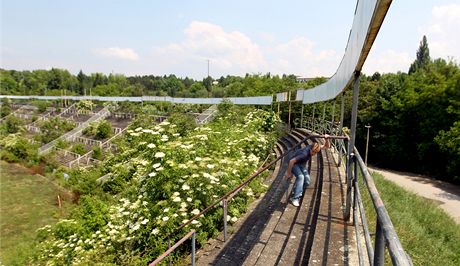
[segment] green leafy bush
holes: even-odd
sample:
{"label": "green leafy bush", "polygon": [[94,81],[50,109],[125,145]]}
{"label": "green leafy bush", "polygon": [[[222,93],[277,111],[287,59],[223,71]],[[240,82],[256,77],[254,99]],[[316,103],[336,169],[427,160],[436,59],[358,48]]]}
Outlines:
{"label": "green leafy bush", "polygon": [[98,124],[99,126],[98,122],[91,122],[87,127],[83,129],[82,133],[87,136],[90,137],[92,137],[96,135]]}
{"label": "green leafy bush", "polygon": [[19,132],[23,123],[22,120],[17,117],[13,115],[9,116],[5,119],[5,124],[6,132],[9,133],[15,133]]}
{"label": "green leafy bush", "polygon": [[69,131],[75,127],[75,123],[68,120],[63,120],[58,117],[53,117],[49,119],[44,121],[40,121],[39,125],[41,130],[42,134],[41,133],[43,143],[47,143],[57,138],[66,132]]}
{"label": "green leafy bush", "polygon": [[94,145],[92,151],[93,151],[92,156],[92,158],[99,160],[102,160],[103,156],[103,152],[100,146],[98,145]]}
{"label": "green leafy bush", "polygon": [[96,130],[95,138],[99,140],[108,138],[113,135],[111,123],[105,120],[101,122],[100,122]]}
{"label": "green leafy bush", "polygon": [[71,151],[80,155],[82,155],[86,153],[87,152],[86,149],[85,145],[81,143],[78,143],[73,145]]}
{"label": "green leafy bush", "polygon": [[27,139],[23,137],[18,133],[14,134],[10,134],[0,140],[0,145],[1,149],[0,154],[1,154],[1,158],[7,161],[14,162],[24,162],[30,164],[35,164],[39,162],[38,149],[37,145],[30,143]]}
{"label": "green leafy bush", "polygon": [[186,114],[178,113],[174,113],[169,116],[168,117],[168,121],[173,124],[177,125],[177,131],[181,136],[185,136],[197,126],[195,119],[193,116]]}
{"label": "green leafy bush", "polygon": [[9,100],[8,98],[2,98],[1,101],[0,113],[0,117],[2,118],[10,114],[11,113],[11,109],[10,105]]}

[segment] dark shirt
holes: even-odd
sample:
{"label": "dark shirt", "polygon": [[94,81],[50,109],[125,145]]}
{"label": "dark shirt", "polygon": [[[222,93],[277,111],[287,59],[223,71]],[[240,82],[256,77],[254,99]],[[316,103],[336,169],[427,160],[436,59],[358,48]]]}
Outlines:
{"label": "dark shirt", "polygon": [[303,164],[307,162],[307,161],[311,159],[311,155],[310,151],[312,147],[312,145],[309,145],[295,152],[295,153],[293,157],[294,158],[296,159],[296,164]]}

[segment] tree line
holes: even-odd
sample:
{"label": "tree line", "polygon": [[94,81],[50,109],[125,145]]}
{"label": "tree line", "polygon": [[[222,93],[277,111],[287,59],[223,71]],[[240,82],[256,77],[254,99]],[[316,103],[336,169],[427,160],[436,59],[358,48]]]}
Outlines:
{"label": "tree line", "polygon": [[68,70],[53,68],[49,70],[20,71],[0,69],[0,93],[4,95],[45,95],[49,96],[64,95],[131,96],[143,96],[143,95],[199,98],[210,97],[234,97],[268,95],[278,92],[296,89],[298,84],[294,75],[285,75],[281,76],[268,74],[248,74],[244,77],[234,76],[228,76],[215,79],[208,77],[201,80],[195,80],[187,77],[181,78],[171,75],[158,76],[150,75],[127,77],[121,74],[112,74],[106,75],[102,73],[85,74],[81,69],[77,75],[72,75]]}

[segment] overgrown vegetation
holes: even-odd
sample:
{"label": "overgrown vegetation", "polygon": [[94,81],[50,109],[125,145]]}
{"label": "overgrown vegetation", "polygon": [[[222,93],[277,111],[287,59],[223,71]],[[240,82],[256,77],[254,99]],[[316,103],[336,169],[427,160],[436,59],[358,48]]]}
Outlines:
{"label": "overgrown vegetation", "polygon": [[[33,263],[79,264],[110,263],[129,265],[146,264],[167,249],[167,244],[163,238],[249,176],[269,153],[277,138],[276,125],[279,121],[274,113],[265,111],[232,106],[227,113],[206,126],[196,127],[194,120],[188,116],[176,114],[166,121],[154,126],[149,123],[142,125],[137,122],[118,143],[118,152],[107,160],[98,168],[90,171],[82,169],[68,172],[69,177],[66,185],[81,196],[79,206],[68,219],[47,227],[40,231],[40,252]],[[216,208],[195,221],[179,233],[173,236],[173,240],[180,237],[192,228],[197,230],[199,243],[203,243],[210,237],[215,236],[222,228],[222,208]],[[246,209],[247,204],[267,188],[261,185],[262,179],[257,179],[235,197],[229,206],[228,220],[233,223]],[[104,181],[98,181],[99,177],[109,175]]]}
{"label": "overgrown vegetation", "polygon": [[[384,179],[381,175],[374,173],[374,180],[400,240],[405,250],[411,258],[414,265],[460,265],[460,226],[442,210],[437,206],[436,202],[420,197],[403,189],[390,181]],[[375,210],[368,194],[361,184],[361,193],[367,210]],[[376,216],[374,211],[365,213],[370,222],[371,231],[376,228],[375,223]]]}
{"label": "overgrown vegetation", "polygon": [[24,137],[19,133],[14,134],[10,134],[0,139],[0,159],[10,162],[16,162],[24,164],[29,166],[34,165],[39,163],[38,149],[38,145],[32,144]]}

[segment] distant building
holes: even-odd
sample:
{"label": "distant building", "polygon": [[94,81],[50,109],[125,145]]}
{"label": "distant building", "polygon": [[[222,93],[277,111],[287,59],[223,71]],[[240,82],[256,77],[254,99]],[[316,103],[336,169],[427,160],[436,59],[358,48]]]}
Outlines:
{"label": "distant building", "polygon": [[[296,76],[296,81],[299,83],[305,83],[312,80],[320,78],[321,77],[313,77],[315,78],[308,77]],[[326,80],[326,81],[330,79],[330,77],[324,79]]]}
{"label": "distant building", "polygon": [[298,76],[296,76],[296,81],[299,83],[305,83],[309,81],[315,79],[313,78]]}

